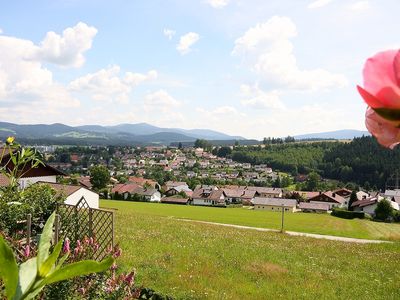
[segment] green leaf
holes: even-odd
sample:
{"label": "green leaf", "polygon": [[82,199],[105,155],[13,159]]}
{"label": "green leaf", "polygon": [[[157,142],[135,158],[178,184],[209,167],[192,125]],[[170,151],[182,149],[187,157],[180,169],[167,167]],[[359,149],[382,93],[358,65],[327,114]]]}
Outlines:
{"label": "green leaf", "polygon": [[44,277],[53,269],[61,251],[62,246],[63,242],[61,239],[54,248],[53,252],[50,255],[43,263],[42,265],[38,266],[38,273],[40,277]]}
{"label": "green leaf", "polygon": [[60,268],[68,257],[69,255],[69,253],[66,254],[60,258],[55,268],[55,270],[61,269]]}
{"label": "green leaf", "polygon": [[377,114],[386,119],[392,121],[400,121],[400,109],[379,108],[378,108],[372,108]]}
{"label": "green leaf", "polygon": [[5,287],[6,297],[10,299],[14,296],[18,283],[18,267],[13,253],[10,247],[6,243],[0,235],[0,277],[4,283]]}
{"label": "green leaf", "polygon": [[44,287],[44,285],[39,285],[39,287],[35,288],[34,286],[32,289],[28,294],[24,295],[23,300],[25,300],[34,299],[36,295],[38,295],[40,292]]}
{"label": "green leaf", "polygon": [[17,164],[17,160],[15,155],[14,154],[10,154],[11,161],[13,162],[14,168]]}
{"label": "green leaf", "polygon": [[47,258],[48,258],[49,254],[49,250],[51,245],[53,230],[52,230],[55,218],[55,214],[54,211],[47,221],[43,229],[40,239],[38,248],[37,263],[38,271],[40,270],[39,269]]}
{"label": "green leaf", "polygon": [[19,279],[17,288],[16,293],[14,297],[14,299],[19,299],[23,298],[23,295],[28,292],[30,288],[35,281],[37,273],[37,267],[36,262],[37,264],[36,258],[31,258],[19,266]]}
{"label": "green leaf", "polygon": [[90,260],[82,261],[70,264],[55,271],[49,275],[43,280],[43,284],[45,285],[65,280],[78,276],[81,276],[90,274],[104,271],[110,268],[114,261],[113,257],[110,257],[100,262]]}

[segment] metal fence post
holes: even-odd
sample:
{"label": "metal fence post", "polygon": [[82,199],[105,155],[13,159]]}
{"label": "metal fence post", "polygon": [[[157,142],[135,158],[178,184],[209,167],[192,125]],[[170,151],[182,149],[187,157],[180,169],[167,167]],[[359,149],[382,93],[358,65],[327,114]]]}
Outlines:
{"label": "metal fence post", "polygon": [[282,214],[281,227],[281,231],[283,234],[284,230],[284,204],[282,204]]}

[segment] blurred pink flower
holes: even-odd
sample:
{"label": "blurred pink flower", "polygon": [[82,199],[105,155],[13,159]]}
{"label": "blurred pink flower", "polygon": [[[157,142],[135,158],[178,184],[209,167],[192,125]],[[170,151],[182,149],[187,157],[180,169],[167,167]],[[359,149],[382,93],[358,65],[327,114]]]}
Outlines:
{"label": "blurred pink flower", "polygon": [[134,275],[135,275],[134,271],[133,271],[127,275],[124,279],[124,280],[130,287],[132,284],[134,279]]}
{"label": "blurred pink flower", "polygon": [[357,86],[358,90],[360,94],[368,105],[373,108],[379,108],[400,109],[400,50],[387,50],[389,51],[380,52],[366,61],[363,71],[364,87]]}
{"label": "blurred pink flower", "polygon": [[29,257],[30,255],[30,246],[28,245],[26,245],[24,249],[24,255],[25,257]]}
{"label": "blurred pink flower", "polygon": [[66,253],[70,252],[70,242],[68,238],[66,238],[64,242],[63,252]]}
{"label": "blurred pink flower", "polygon": [[389,51],[380,52],[366,61],[363,72],[364,87],[357,86],[359,92],[363,99],[369,106],[366,113],[366,126],[370,133],[375,136],[380,144],[386,147],[393,149],[396,145],[400,143],[400,131],[399,127],[400,123],[400,50],[387,50]]}
{"label": "blurred pink flower", "polygon": [[365,123],[368,130],[372,134],[373,134],[381,145],[392,149],[398,144],[400,143],[400,128],[396,127],[393,123],[385,119],[379,115],[371,108],[367,108],[366,115],[366,119]]}

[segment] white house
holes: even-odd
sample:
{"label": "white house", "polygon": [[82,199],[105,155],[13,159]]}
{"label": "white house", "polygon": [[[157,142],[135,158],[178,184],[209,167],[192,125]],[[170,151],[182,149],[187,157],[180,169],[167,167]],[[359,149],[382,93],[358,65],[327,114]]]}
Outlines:
{"label": "white house", "polygon": [[145,200],[151,202],[160,202],[161,200],[161,194],[157,189],[151,188],[145,189],[147,188],[140,188],[135,191],[136,195],[137,194],[144,197]]}
{"label": "white house", "polygon": [[283,208],[286,212],[295,212],[297,211],[296,206],[297,208],[297,200],[295,199],[274,198],[268,197],[264,198],[262,197],[255,197],[253,201],[255,211],[256,210],[265,210],[270,211],[281,212]]}
{"label": "white house", "polygon": [[57,183],[43,182],[37,182],[37,184],[44,184],[48,185],[55,190],[59,194],[63,195],[67,199],[63,203],[71,205],[76,205],[83,196],[90,208],[94,208],[99,209],[99,196],[97,193],[79,185],[65,185]]}
{"label": "white house", "polygon": [[226,206],[226,200],[227,198],[225,192],[222,190],[216,190],[211,187],[208,187],[204,188],[199,188],[194,190],[192,198],[193,200],[193,205],[208,206]]}
{"label": "white house", "polygon": [[[374,214],[375,216],[375,210],[377,206],[377,205],[383,198],[376,197],[372,197],[354,202],[352,205],[354,211],[364,212],[369,214],[373,216]],[[399,210],[399,204],[394,201],[387,200],[390,202],[390,203],[393,209],[398,210]]]}

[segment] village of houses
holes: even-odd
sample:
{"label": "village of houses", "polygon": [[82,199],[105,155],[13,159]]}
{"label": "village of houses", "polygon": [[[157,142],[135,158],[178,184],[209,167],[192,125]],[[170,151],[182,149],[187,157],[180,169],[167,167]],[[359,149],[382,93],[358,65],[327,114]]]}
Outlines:
{"label": "village of houses", "polygon": [[[123,164],[123,170],[110,170],[111,177],[106,196],[100,195],[92,189],[90,176],[81,176],[77,178],[78,184],[59,184],[60,178],[69,178],[66,172],[61,169],[73,164],[77,165],[81,157],[77,154],[70,154],[70,163],[46,163],[38,168],[29,170],[19,181],[20,188],[24,188],[32,184],[47,184],[66,197],[65,203],[74,205],[83,197],[91,208],[99,208],[99,198],[104,197],[112,199],[183,205],[222,207],[240,207],[245,206],[255,210],[295,212],[328,213],[334,208],[341,208],[364,212],[373,215],[378,202],[384,199],[389,200],[394,210],[399,210],[400,198],[400,190],[387,190],[383,192],[375,192],[357,191],[357,200],[349,206],[349,200],[352,191],[344,188],[331,191],[287,191],[283,188],[259,186],[253,186],[254,182],[271,181],[279,175],[266,165],[241,164],[222,157],[218,157],[202,149],[189,149],[191,151],[161,150],[157,147],[148,147],[139,153],[131,154],[116,151],[110,160],[120,159]],[[161,184],[153,179],[145,178],[146,172],[146,166],[160,166],[164,172],[171,172],[177,175],[182,170],[182,166],[192,167],[197,164],[201,172],[187,171],[186,178],[190,179],[198,177],[218,177],[219,179],[242,176],[242,182],[249,183],[242,185],[229,184],[229,180],[224,184],[207,185],[199,184],[191,188],[185,180],[168,180]],[[123,183],[115,179],[122,174],[127,175]],[[7,185],[7,179],[2,177],[0,181],[0,185]],[[52,152],[48,148],[40,150],[47,150],[47,155]],[[222,169],[231,171],[218,171]]]}

